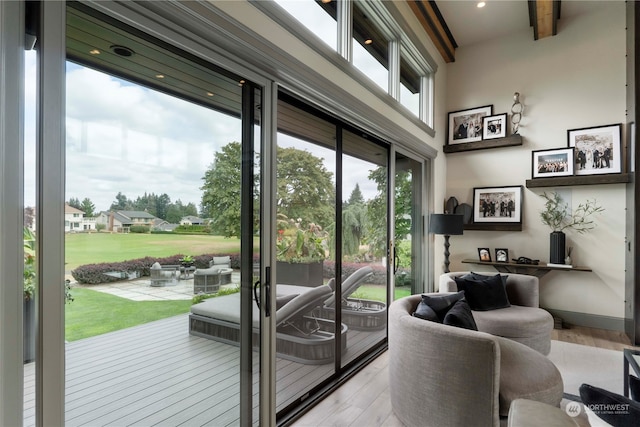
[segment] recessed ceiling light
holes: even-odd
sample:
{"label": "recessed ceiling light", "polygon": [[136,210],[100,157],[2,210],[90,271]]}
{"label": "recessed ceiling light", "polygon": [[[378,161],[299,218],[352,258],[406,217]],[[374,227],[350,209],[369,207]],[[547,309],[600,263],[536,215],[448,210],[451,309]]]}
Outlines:
{"label": "recessed ceiling light", "polygon": [[482,1],[481,1],[477,3],[477,7],[479,8],[483,8],[486,4],[486,2]]}
{"label": "recessed ceiling light", "polygon": [[161,79],[165,78],[165,75],[161,74],[156,74],[156,76],[155,77],[159,79]]}
{"label": "recessed ceiling light", "polygon": [[373,40],[369,38],[365,40],[365,44],[368,45],[372,44],[373,42]]}
{"label": "recessed ceiling light", "polygon": [[110,48],[112,52],[120,56],[126,57],[130,57],[134,54],[133,50],[127,47],[118,45],[111,45]]}
{"label": "recessed ceiling light", "polygon": [[93,49],[88,52],[92,55],[98,55],[102,52],[101,51],[97,49]]}
{"label": "recessed ceiling light", "polygon": [[210,97],[213,97],[214,95],[214,93],[210,92],[206,92],[206,95]]}

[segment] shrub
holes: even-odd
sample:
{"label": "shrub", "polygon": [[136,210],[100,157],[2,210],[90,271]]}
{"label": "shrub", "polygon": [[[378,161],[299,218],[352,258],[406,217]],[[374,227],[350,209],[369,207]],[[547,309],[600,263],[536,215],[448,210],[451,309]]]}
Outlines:
{"label": "shrub", "polygon": [[[137,277],[150,276],[150,268],[156,262],[162,265],[180,265],[180,260],[185,254],[178,254],[167,257],[157,258],[148,257],[118,262],[92,264],[82,265],[71,271],[72,276],[78,283],[85,284],[94,284],[109,283],[119,281],[133,277]],[[240,254],[208,254],[193,256],[194,260],[194,266],[197,268],[208,268],[210,260],[215,256],[225,256],[229,255],[231,260],[231,268],[238,269],[240,266]],[[254,256],[254,262],[258,262],[258,258]]]}
{"label": "shrub", "polygon": [[100,223],[96,223],[96,229],[98,232],[102,231],[106,229],[106,224]]}
{"label": "shrub", "polygon": [[129,231],[132,233],[146,234],[150,232],[150,227],[142,225],[132,225],[131,227],[130,225]]}

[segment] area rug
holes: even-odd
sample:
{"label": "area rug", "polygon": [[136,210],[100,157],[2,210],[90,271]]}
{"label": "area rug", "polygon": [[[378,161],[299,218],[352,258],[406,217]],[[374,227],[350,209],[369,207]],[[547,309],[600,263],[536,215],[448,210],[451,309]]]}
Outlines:
{"label": "area rug", "polygon": [[[564,398],[560,405],[563,410],[572,402],[580,401],[579,388],[584,382],[619,394],[623,394],[623,352],[552,340],[551,345],[551,351],[548,357],[558,368],[562,376],[564,384]],[[610,426],[592,412],[580,404],[580,413],[573,419],[579,427],[603,427]]]}
{"label": "area rug", "polygon": [[579,388],[581,384],[585,383],[605,389],[623,395],[623,352],[552,340],[551,345],[551,351],[548,358],[556,365],[562,376],[564,383],[564,392],[571,396],[579,396]]}

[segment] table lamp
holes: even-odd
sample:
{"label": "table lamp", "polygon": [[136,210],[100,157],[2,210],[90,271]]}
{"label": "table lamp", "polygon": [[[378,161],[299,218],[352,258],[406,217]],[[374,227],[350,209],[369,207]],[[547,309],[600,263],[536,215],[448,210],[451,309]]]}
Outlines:
{"label": "table lamp", "polygon": [[434,234],[444,235],[444,245],[445,251],[444,250],[445,259],[444,257],[445,273],[449,273],[449,254],[450,256],[449,247],[449,239],[450,235],[463,235],[463,215],[451,214],[431,214],[430,216],[429,231]]}

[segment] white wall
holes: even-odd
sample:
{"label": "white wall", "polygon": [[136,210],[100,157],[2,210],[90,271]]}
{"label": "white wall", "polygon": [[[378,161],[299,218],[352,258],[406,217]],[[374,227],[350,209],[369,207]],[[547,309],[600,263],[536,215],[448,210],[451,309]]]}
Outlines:
{"label": "white wall", "polygon": [[[531,29],[489,43],[457,49],[455,63],[447,65],[447,109],[451,111],[493,104],[495,113],[509,112],[514,92],[519,91],[526,110],[519,129],[525,143],[521,146],[451,154],[447,154],[446,197],[455,196],[459,202],[472,204],[472,187],[511,185],[524,185],[526,180],[531,178],[531,150],[567,147],[567,129],[579,128],[625,122],[625,7],[623,2],[605,2],[603,6],[586,15],[560,19],[557,36],[534,41]],[[567,234],[568,245],[574,246],[573,264],[592,267],[593,273],[571,272],[551,272],[541,279],[541,305],[547,308],[615,318],[624,318],[625,184],[564,187],[559,188],[574,205],[595,197],[606,210],[598,219],[598,228],[583,236],[569,230]],[[539,195],[554,188],[529,189],[525,187],[523,202],[523,232],[465,231],[464,235],[451,237],[452,270],[481,269],[478,265],[460,263],[463,258],[477,258],[477,247],[490,247],[492,251],[497,247],[510,248],[510,257],[527,256],[545,261],[549,259],[549,230],[538,218],[544,202]]]}

